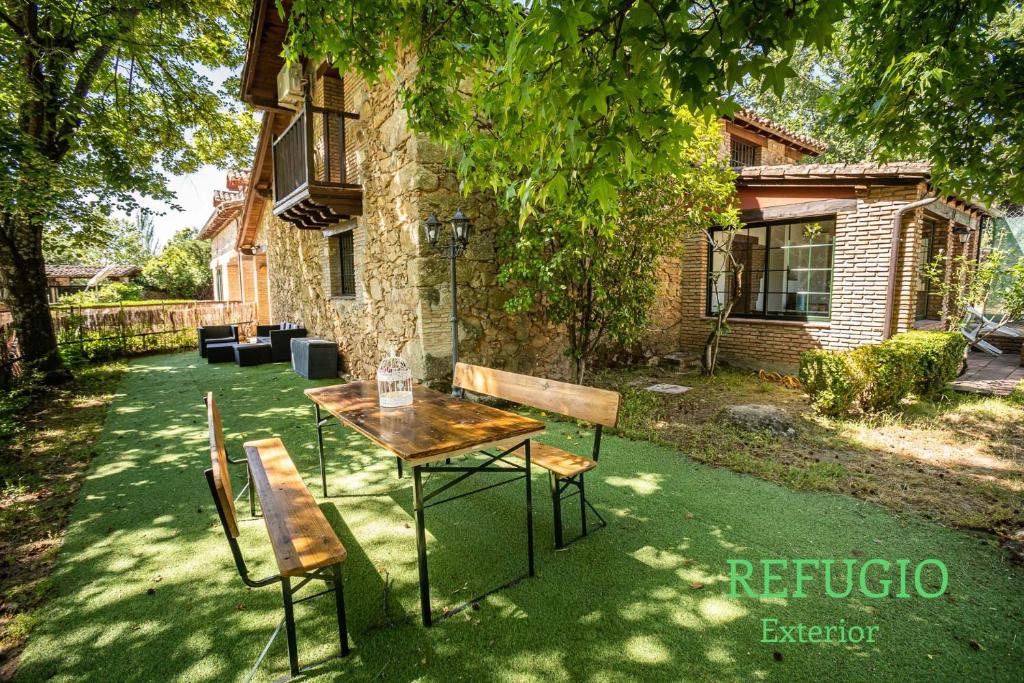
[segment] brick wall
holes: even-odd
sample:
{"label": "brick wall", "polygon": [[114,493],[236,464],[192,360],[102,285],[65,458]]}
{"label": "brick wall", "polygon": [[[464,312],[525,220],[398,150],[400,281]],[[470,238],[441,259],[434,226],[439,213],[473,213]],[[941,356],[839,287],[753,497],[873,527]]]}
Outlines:
{"label": "brick wall", "polygon": [[[734,318],[730,320],[731,333],[721,340],[721,357],[739,363],[791,370],[797,365],[802,352],[813,348],[844,349],[881,340],[884,317],[892,219],[896,208],[919,197],[923,189],[916,186],[875,187],[858,200],[857,211],[837,214],[833,274],[832,314],[829,322],[774,321]],[[702,238],[688,240],[682,266],[684,324],[681,335],[683,348],[701,350],[710,330],[710,320],[706,317],[707,247]],[[915,273],[920,214],[904,215],[901,250],[901,272]],[[898,332],[912,326],[915,297],[913,277],[902,277],[897,280]]]}

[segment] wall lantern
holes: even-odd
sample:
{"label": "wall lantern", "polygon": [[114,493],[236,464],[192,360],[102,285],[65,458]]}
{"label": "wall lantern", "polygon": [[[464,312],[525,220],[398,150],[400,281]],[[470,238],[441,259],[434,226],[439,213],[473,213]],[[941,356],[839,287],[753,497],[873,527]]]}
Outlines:
{"label": "wall lantern", "polygon": [[955,224],[952,230],[953,234],[957,236],[961,244],[966,244],[969,238],[970,233],[970,229],[966,226],[959,224]]}

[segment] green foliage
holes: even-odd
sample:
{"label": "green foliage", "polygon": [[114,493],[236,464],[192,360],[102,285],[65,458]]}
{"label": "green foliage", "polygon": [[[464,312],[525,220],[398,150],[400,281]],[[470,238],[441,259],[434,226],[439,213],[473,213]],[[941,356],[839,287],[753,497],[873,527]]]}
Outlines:
{"label": "green foliage", "polygon": [[1015,386],[1008,397],[1008,400],[1015,405],[1024,406],[1024,380],[1020,380]]}
{"label": "green foliage", "polygon": [[167,244],[159,255],[150,260],[143,269],[142,276],[143,282],[150,287],[167,293],[175,298],[192,299],[202,298],[209,290],[213,277],[209,266],[210,256],[210,245],[208,241],[195,239],[196,233],[195,229],[184,229],[178,231]]}
{"label": "green foliage", "polygon": [[[620,196],[622,204],[614,221],[607,220],[599,202],[590,195],[585,184],[571,178],[558,202],[552,202],[526,220],[511,222],[499,239],[500,282],[515,284],[515,293],[505,306],[511,311],[537,310],[569,333],[567,353],[575,364],[575,381],[581,381],[589,358],[606,338],[626,346],[638,342],[649,325],[649,310],[657,294],[658,270],[664,258],[679,255],[682,237],[717,224],[735,223],[733,172],[717,161],[720,135],[717,123],[708,124],[698,117],[679,117],[694,127],[695,136],[685,149],[686,168],[678,174],[632,186]],[[520,206],[514,203],[507,207],[514,212]]]}
{"label": "green foliage", "polygon": [[[331,56],[343,71],[353,67],[372,80],[398,74],[409,52],[418,55],[416,73],[400,79],[413,125],[453,144],[462,155],[459,169],[466,188],[490,188],[522,202],[522,220],[550,199],[558,201],[570,175],[577,175],[589,194],[608,214],[617,211],[619,191],[674,170],[680,145],[692,135],[674,116],[679,108],[716,114],[729,113],[734,101],[720,97],[742,85],[735,98],[748,103],[756,92],[780,95],[795,82],[795,101],[767,111],[810,124],[811,132],[827,137],[841,126],[836,158],[862,157],[931,159],[942,186],[965,195],[1024,197],[1024,181],[1012,170],[1024,166],[1024,146],[1016,144],[1024,132],[1024,98],[1019,97],[1024,70],[1024,22],[1019,3],[991,0],[967,4],[953,0],[908,0],[895,8],[886,0],[795,2],[678,3],[670,0],[612,3],[603,0],[477,1],[419,0],[408,2],[306,0],[293,4],[286,54],[290,58]],[[834,101],[834,113],[827,121],[808,111]]]}
{"label": "green foliage", "polygon": [[35,372],[28,371],[16,378],[8,380],[8,384],[4,385],[0,391],[0,447],[4,447],[15,435],[24,429],[26,422],[24,411],[30,406],[43,389],[42,376]]}
{"label": "green foliage", "polygon": [[816,411],[829,416],[843,416],[851,413],[855,407],[869,413],[897,410],[904,399],[911,395],[930,400],[936,399],[959,373],[966,341],[959,333],[914,331],[897,335],[881,343],[840,352],[817,350],[804,353],[801,358],[799,377],[809,395]]}
{"label": "green foliage", "polygon": [[914,393],[921,398],[933,400],[940,396],[950,382],[956,379],[961,368],[967,343],[963,335],[958,332],[939,332],[911,331],[895,335],[887,343],[893,345],[902,346],[909,352],[914,364]]}
{"label": "green foliage", "polygon": [[250,4],[238,0],[147,3],[56,0],[44,4],[18,2],[0,24],[0,132],[6,156],[20,160],[0,177],[0,204],[14,215],[43,222],[49,229],[92,229],[105,220],[110,209],[138,207],[139,195],[173,200],[167,191],[164,173],[192,172],[205,163],[247,164],[256,123],[235,98],[222,97],[207,74],[214,69],[241,65]]}
{"label": "green foliage", "polygon": [[61,305],[81,306],[93,304],[116,303],[124,301],[136,301],[142,298],[143,287],[137,284],[124,282],[109,282],[96,289],[71,293],[63,295],[60,300]]}
{"label": "green foliage", "polygon": [[795,52],[789,62],[796,75],[786,82],[785,92],[781,96],[764,89],[751,78],[732,93],[735,98],[745,108],[757,112],[794,131],[808,135],[827,145],[828,149],[821,156],[804,158],[809,163],[861,162],[871,160],[876,142],[872,131],[852,131],[840,124],[832,108],[833,103],[847,77],[846,51],[842,49],[848,40],[849,28],[845,21],[838,25],[833,38],[834,50],[822,51],[802,44]]}
{"label": "green foliage", "polygon": [[465,189],[488,188],[520,204],[519,219],[523,222],[550,203],[561,203],[573,185],[606,216],[614,216],[623,205],[621,193],[680,172],[695,127],[677,114],[683,109],[712,117],[733,109],[720,95],[745,78],[779,91],[793,71],[786,61],[799,41],[822,47],[828,45],[833,23],[841,17],[843,2],[736,2],[706,5],[660,0],[642,3],[609,3],[604,0],[453,2],[432,0],[403,3],[353,0],[340,7],[332,0],[307,0],[293,5],[285,56],[331,57],[343,72],[354,67],[370,80],[399,73],[406,49],[417,54],[415,75],[400,79],[412,125],[452,144],[459,157],[459,172]]}
{"label": "green foliage", "polygon": [[104,218],[91,230],[78,229],[68,233],[62,225],[54,225],[44,232],[44,256],[48,264],[100,265],[123,264],[143,266],[158,252],[152,216],[140,210],[132,219],[118,218]]}
{"label": "green foliage", "polygon": [[1024,322],[1024,260],[1018,260],[1015,264],[1003,270],[995,287],[999,300],[999,307],[1005,319],[1012,322]]}
{"label": "green foliage", "polygon": [[905,0],[896,6],[880,1],[850,3],[849,39],[845,46],[847,74],[835,106],[841,123],[855,134],[877,138],[876,154],[881,160],[928,159],[933,163],[933,178],[944,191],[985,198],[1024,200],[1024,177],[1016,170],[1024,166],[1024,99],[1019,95],[1024,87],[1024,13],[1019,2],[988,0],[966,3],[955,0]]}
{"label": "green foliage", "polygon": [[[982,308],[995,296],[997,289],[1001,319],[993,322],[1001,324],[1024,319],[1024,260],[1008,267],[1006,252],[994,248],[978,262],[967,253],[952,257],[939,253],[931,263],[923,266],[923,276],[929,280],[932,290],[949,303],[946,318],[954,330],[961,327],[967,315],[967,308],[971,306]],[[946,277],[947,270],[951,273],[951,277]]]}
{"label": "green foliage", "polygon": [[864,378],[858,371],[849,353],[820,350],[812,350],[802,354],[799,372],[799,379],[810,396],[814,409],[822,414],[830,416],[840,416],[849,413],[865,386]]}
{"label": "green foliage", "polygon": [[903,345],[888,340],[879,344],[865,345],[849,351],[851,363],[855,370],[864,380],[864,385],[858,397],[858,405],[864,411],[870,413],[892,411],[897,410],[904,399],[913,392],[915,381],[916,360],[911,350]]}

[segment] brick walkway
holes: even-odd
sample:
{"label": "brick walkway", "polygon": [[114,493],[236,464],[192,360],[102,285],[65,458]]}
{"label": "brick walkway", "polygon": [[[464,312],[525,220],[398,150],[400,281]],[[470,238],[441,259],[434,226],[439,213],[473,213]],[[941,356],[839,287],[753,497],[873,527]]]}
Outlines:
{"label": "brick walkway", "polygon": [[1004,354],[1000,356],[991,356],[975,351],[971,351],[968,357],[968,370],[959,380],[952,383],[953,388],[960,391],[990,395],[1003,396],[1009,395],[1018,382],[1024,379],[1024,366],[1020,366],[1021,358],[1015,354]]}

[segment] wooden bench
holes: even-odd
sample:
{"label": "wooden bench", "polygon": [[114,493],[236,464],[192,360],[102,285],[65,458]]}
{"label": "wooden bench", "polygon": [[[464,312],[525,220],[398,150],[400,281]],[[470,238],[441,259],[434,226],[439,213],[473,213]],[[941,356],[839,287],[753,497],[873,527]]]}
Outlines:
{"label": "wooden bench", "polygon": [[[596,468],[600,454],[602,426],[614,427],[617,422],[620,398],[617,392],[524,375],[462,363],[456,365],[453,386],[470,392],[513,402],[584,421],[596,425],[590,457],[585,457],[536,441],[531,443],[531,463],[549,471],[555,522],[555,547],[564,548],[561,512],[562,499],[578,494],[580,498],[581,524],[581,536],[587,536],[587,508],[594,512],[603,527],[606,522],[587,500],[585,495],[584,474]],[[570,488],[577,489],[567,497],[564,493]],[[517,457],[524,457],[521,451],[513,451]]]}
{"label": "wooden bench", "polygon": [[[247,456],[246,461],[235,461],[227,458],[220,415],[211,391],[206,398],[210,442],[211,466],[206,475],[237,569],[244,583],[253,588],[281,583],[285,615],[283,621],[287,635],[290,671],[293,676],[301,673],[298,661],[293,603],[334,591],[342,656],[349,654],[341,568],[346,556],[346,551],[303,481],[280,439],[274,438],[244,443]],[[251,579],[238,543],[239,529],[228,464],[246,462],[249,473],[250,495],[258,496],[279,574],[257,580]],[[321,593],[295,600],[294,595],[312,580],[324,581],[330,587]],[[252,670],[257,668],[269,648],[269,644]],[[300,579],[293,587],[292,580],[296,578]],[[280,625],[271,638],[279,633]]]}

